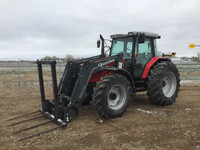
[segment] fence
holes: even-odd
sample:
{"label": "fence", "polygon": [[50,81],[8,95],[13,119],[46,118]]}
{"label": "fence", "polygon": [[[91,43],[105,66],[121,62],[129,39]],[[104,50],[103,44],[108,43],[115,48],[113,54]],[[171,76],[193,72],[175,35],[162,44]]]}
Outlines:
{"label": "fence", "polygon": [[179,70],[181,78],[181,80],[200,80],[200,65],[199,63],[195,63],[191,64],[193,63],[188,63],[182,64],[178,63],[180,64],[176,64],[176,65]]}
{"label": "fence", "polygon": [[[12,61],[7,62],[3,61],[5,62],[0,62],[0,87],[9,86],[14,86],[33,85],[39,85],[38,76],[37,66],[35,62],[16,61],[10,62]],[[43,65],[43,71],[45,85],[51,83],[51,70],[50,65]],[[63,73],[66,63],[67,62],[57,62],[57,66],[56,69],[57,73],[57,77],[58,81],[59,81]]]}
{"label": "fence", "polygon": [[[0,87],[11,86],[15,86],[34,85],[39,85],[38,77],[37,66],[34,62],[26,61],[1,61],[0,64]],[[182,64],[178,63],[177,66],[181,75],[181,80],[200,80],[200,64]],[[44,80],[45,84],[51,84],[51,74],[50,67],[49,65],[45,65],[43,66],[43,70]],[[57,62],[56,71],[57,71],[57,75],[58,83],[63,73],[65,66],[68,62]]]}

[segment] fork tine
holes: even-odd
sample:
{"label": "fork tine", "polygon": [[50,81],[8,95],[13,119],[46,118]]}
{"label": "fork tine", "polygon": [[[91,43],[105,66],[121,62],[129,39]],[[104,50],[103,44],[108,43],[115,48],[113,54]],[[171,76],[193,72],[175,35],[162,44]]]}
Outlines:
{"label": "fork tine", "polygon": [[49,132],[62,127],[67,125],[65,124],[66,125],[62,125],[49,129],[36,134],[22,138],[17,141],[22,141],[33,137],[38,136],[45,133]]}
{"label": "fork tine", "polygon": [[39,118],[44,117],[44,115],[40,115],[40,116],[35,117],[25,120],[20,121],[12,124],[7,125],[9,126],[12,126],[22,123],[33,120]]}
{"label": "fork tine", "polygon": [[49,123],[53,121],[53,119],[46,121],[42,123],[32,126],[22,129],[12,133],[13,134],[14,134],[24,131],[34,128],[38,127],[45,124]]}
{"label": "fork tine", "polygon": [[7,120],[5,121],[9,121],[17,119],[23,117],[36,113],[41,111],[38,111],[40,110],[32,112],[26,114],[15,117]]}

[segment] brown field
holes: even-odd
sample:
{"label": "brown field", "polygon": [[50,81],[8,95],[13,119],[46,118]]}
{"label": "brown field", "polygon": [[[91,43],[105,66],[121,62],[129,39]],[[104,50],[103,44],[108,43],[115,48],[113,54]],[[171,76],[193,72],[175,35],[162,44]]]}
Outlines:
{"label": "brown field", "polygon": [[[42,118],[12,127],[7,127],[8,124],[16,121],[8,122],[4,121],[8,119],[40,108],[40,103],[39,86],[32,86],[0,87],[0,150],[23,149],[63,149],[67,150],[76,149],[86,149],[84,150],[93,149],[121,149],[134,149],[138,150],[143,149],[181,149],[179,150],[187,149],[200,149],[200,83],[199,83],[187,84],[182,84],[177,102],[170,106],[162,107],[151,105],[144,93],[139,93],[140,95],[134,97],[131,105],[126,113],[120,118],[109,120],[101,119],[94,110],[92,105],[81,107],[80,111],[77,117],[69,123],[67,129],[59,129],[21,142],[17,142],[18,139],[38,132],[45,129],[56,126],[52,123],[28,131],[17,134],[11,134],[11,133],[20,129],[26,126],[28,126],[46,121],[44,118]],[[50,86],[45,89],[48,90],[47,95],[50,96],[52,92]]]}

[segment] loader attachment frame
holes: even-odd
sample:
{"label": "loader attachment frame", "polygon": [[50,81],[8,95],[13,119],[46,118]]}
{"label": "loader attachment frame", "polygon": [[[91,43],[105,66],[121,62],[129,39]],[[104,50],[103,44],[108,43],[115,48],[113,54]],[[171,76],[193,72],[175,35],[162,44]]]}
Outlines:
{"label": "loader attachment frame", "polygon": [[[38,71],[39,81],[40,89],[41,99],[42,109],[40,111],[46,115],[50,115],[49,117],[53,118],[53,121],[57,124],[66,124],[66,120],[64,123],[61,119],[60,121],[59,114],[60,109],[63,109],[63,111],[66,111],[67,108],[59,107],[58,89],[57,84],[56,67],[56,61],[37,61]],[[49,64],[51,68],[52,83],[53,91],[53,100],[51,103],[50,101],[45,99],[44,82],[43,77],[42,64]]]}
{"label": "loader attachment frame", "polygon": [[[52,122],[53,122],[58,125],[57,126],[40,132],[20,139],[17,141],[22,141],[33,137],[38,136],[47,132],[49,132],[62,127],[62,128],[66,128],[67,124],[67,122],[62,120],[58,117],[60,109],[59,107],[59,103],[57,87],[56,67],[56,61],[37,61],[38,72],[40,89],[41,99],[42,108],[36,111],[32,112],[6,120],[8,121],[12,121],[16,120],[33,115],[33,117],[13,123],[8,125],[9,127],[12,126],[27,122],[38,119],[39,118],[45,117],[49,120],[46,121],[32,126],[26,127],[17,131],[16,131],[11,134],[15,134],[17,133],[26,131],[31,129],[36,128],[45,124]],[[52,80],[53,94],[53,102],[49,102],[51,101],[45,99],[44,82],[43,77],[42,64],[46,64],[50,65],[51,69]],[[67,109],[62,107],[63,111],[67,111],[65,110]],[[40,115],[37,114],[40,112]]]}

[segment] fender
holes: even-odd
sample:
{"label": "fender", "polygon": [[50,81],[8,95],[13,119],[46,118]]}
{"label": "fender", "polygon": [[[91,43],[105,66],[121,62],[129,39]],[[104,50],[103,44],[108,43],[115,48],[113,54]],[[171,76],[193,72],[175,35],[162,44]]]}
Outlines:
{"label": "fender", "polygon": [[132,77],[129,72],[128,72],[125,70],[117,68],[113,68],[109,67],[110,68],[103,68],[99,71],[95,73],[93,73],[90,79],[90,82],[96,82],[100,81],[101,78],[106,76],[107,75],[115,73],[121,74],[126,77],[129,81],[133,88],[133,92],[135,93],[135,86],[134,81]]}
{"label": "fender", "polygon": [[168,58],[160,57],[153,57],[146,65],[146,66],[142,75],[142,78],[145,79],[148,75],[150,69],[156,62],[161,61],[172,61]]}

